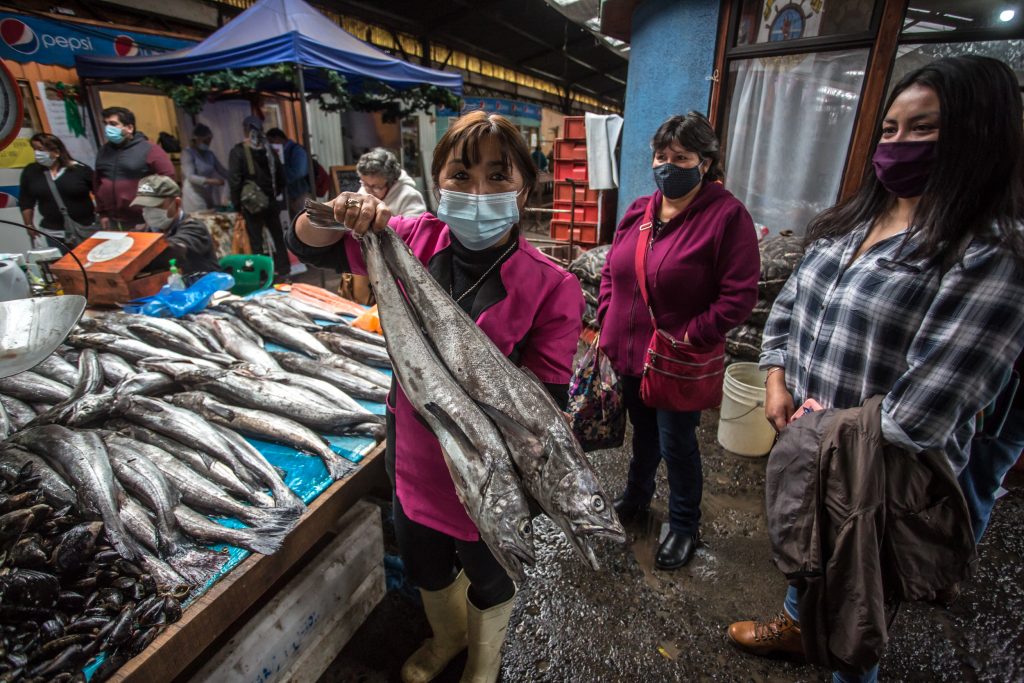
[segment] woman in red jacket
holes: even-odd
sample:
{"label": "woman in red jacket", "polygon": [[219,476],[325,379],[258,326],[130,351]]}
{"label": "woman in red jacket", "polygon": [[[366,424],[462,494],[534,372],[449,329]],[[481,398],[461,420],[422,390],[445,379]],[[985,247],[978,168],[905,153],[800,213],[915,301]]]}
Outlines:
{"label": "woman in red jacket", "polygon": [[665,459],[668,471],[670,532],[659,548],[655,566],[669,571],[686,565],[692,557],[697,539],[703,483],[701,459],[696,434],[701,412],[657,409],[646,406],[639,396],[645,356],[653,331],[651,316],[638,283],[637,239],[650,240],[644,267],[649,302],[659,329],[699,351],[721,344],[727,331],[746,320],[756,301],[760,263],[755,230],[749,214],[741,202],[722,187],[719,144],[709,120],[695,111],[683,116],[672,116],[659,127],[652,140],[654,177],[658,190],[633,202],[620,222],[602,276],[598,312],[602,329],[600,345],[620,376],[625,403],[633,428],[633,451],[626,489],[613,505],[623,523],[645,516],[655,489],[655,476],[660,459]]}

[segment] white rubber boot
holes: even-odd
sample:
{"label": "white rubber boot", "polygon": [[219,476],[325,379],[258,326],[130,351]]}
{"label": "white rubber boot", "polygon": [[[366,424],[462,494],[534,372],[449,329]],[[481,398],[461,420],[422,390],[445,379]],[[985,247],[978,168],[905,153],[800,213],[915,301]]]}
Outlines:
{"label": "white rubber boot", "polygon": [[437,676],[457,654],[467,646],[467,591],[469,584],[464,572],[460,572],[453,583],[441,590],[431,591],[420,590],[425,612],[434,636],[428,639],[410,656],[401,669],[401,678],[404,683],[427,683]]}
{"label": "white rubber boot", "polygon": [[468,626],[468,659],[460,683],[495,683],[500,672],[501,652],[515,599],[514,595],[508,601],[486,610],[478,609],[467,600]]}

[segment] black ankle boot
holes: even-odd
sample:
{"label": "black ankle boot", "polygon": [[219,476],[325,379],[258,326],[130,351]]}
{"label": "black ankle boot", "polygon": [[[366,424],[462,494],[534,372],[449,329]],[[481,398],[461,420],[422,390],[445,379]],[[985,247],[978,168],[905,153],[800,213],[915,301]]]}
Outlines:
{"label": "black ankle boot", "polygon": [[696,546],[696,535],[681,534],[670,530],[667,536],[660,546],[656,558],[655,565],[657,569],[666,570],[674,570],[682,567],[689,563],[693,556]]}
{"label": "black ankle boot", "polygon": [[646,517],[649,512],[649,505],[641,505],[629,502],[621,495],[613,501],[613,507],[622,524],[630,524]]}

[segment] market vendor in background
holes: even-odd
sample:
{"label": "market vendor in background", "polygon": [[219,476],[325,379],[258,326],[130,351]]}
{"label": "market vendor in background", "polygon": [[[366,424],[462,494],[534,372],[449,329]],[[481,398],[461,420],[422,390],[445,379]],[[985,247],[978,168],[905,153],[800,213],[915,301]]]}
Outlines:
{"label": "market vendor in background", "polygon": [[189,213],[213,209],[224,201],[219,199],[221,189],[228,179],[228,172],[210,148],[213,137],[211,129],[203,123],[195,126],[192,135],[192,146],[185,149],[181,156],[182,176],[184,181],[182,199],[184,212]]}
{"label": "market vendor in background", "polygon": [[[692,351],[695,357],[722,345],[727,332],[747,319],[757,299],[760,258],[754,225],[746,207],[718,182],[723,178],[719,142],[709,121],[697,111],[669,118],[657,130],[651,142],[654,194],[633,201],[618,227],[602,275],[597,318],[601,326],[600,347],[620,377],[624,401],[633,429],[632,455],[626,488],[613,505],[624,524],[646,515],[655,489],[655,474],[662,459],[666,462],[669,486],[669,532],[657,551],[655,566],[663,570],[676,570],[691,561],[698,539],[703,483],[702,463],[696,432],[702,408],[716,407],[721,396],[721,376],[713,376],[714,388],[676,379],[688,404],[650,406],[640,391],[655,319],[659,333],[671,335],[684,351]],[[712,354],[706,373],[722,369],[722,355]],[[641,275],[647,292],[638,288]]]}
{"label": "market vendor in background", "polygon": [[[384,202],[396,216],[418,216],[426,212],[426,204],[413,179],[401,166],[396,156],[386,148],[376,148],[363,154],[357,163],[356,169],[360,179],[359,194],[371,195]],[[373,305],[375,301],[367,277],[346,272],[342,276],[339,287],[339,294],[364,305]]]}
{"label": "market vendor in background", "polygon": [[130,205],[136,194],[140,179],[149,175],[156,174],[174,178],[176,171],[167,153],[135,128],[135,115],[124,107],[110,107],[102,111],[106,142],[97,153],[93,190],[101,227],[105,229],[131,230],[143,222],[141,212]]}
{"label": "market vendor in background", "polygon": [[275,279],[287,278],[290,273],[290,264],[285,244],[280,215],[281,206],[277,198],[284,188],[285,178],[281,163],[277,161],[263,132],[263,119],[257,116],[246,116],[242,125],[244,140],[233,147],[229,156],[229,188],[233,205],[242,212],[253,254],[264,254],[264,228],[268,231],[273,241],[274,247],[273,251]]}
{"label": "market vendor in background", "polygon": [[[435,149],[431,173],[441,197],[436,217],[427,212],[417,217],[399,217],[375,194],[343,193],[332,201],[337,219],[358,234],[390,225],[504,354],[534,373],[564,409],[573,360],[581,328],[584,303],[579,282],[531,246],[518,229],[519,217],[538,172],[515,125],[503,117],[476,111],[459,118],[446,132]],[[395,386],[389,398],[387,466],[395,488],[394,512],[397,540],[410,579],[420,590],[433,634],[403,665],[401,677],[406,683],[431,681],[468,643],[469,655],[462,681],[495,682],[500,668],[500,652],[517,589],[483,541],[458,499],[438,443],[411,406],[400,387]],[[304,213],[297,218],[287,236],[290,249],[306,262],[344,272],[366,273],[358,242],[349,234],[313,227]]]}
{"label": "market vendor in background", "polygon": [[153,261],[157,268],[167,265],[172,258],[183,275],[219,271],[220,267],[215,257],[212,239],[205,225],[185,212],[182,207],[182,191],[174,180],[165,176],[154,175],[143,178],[140,182],[136,196],[130,206],[141,208],[145,224],[145,231],[164,233],[168,248]]}
{"label": "market vendor in background", "polygon": [[266,135],[267,140],[282,164],[285,180],[285,195],[290,220],[304,209],[305,198],[314,198],[309,181],[309,166],[310,162],[308,152],[303,146],[288,138],[280,128],[271,128]]}
{"label": "market vendor in background", "polygon": [[[50,134],[40,133],[30,137],[30,144],[34,151],[35,161],[24,168],[20,177],[19,203],[25,225],[34,228],[34,210],[38,207],[42,217],[39,227],[42,231],[63,241],[70,247],[76,246],[97,230],[95,212],[92,197],[93,171],[90,167],[73,160],[60,138]],[[50,242],[51,246],[61,246],[54,242]]]}

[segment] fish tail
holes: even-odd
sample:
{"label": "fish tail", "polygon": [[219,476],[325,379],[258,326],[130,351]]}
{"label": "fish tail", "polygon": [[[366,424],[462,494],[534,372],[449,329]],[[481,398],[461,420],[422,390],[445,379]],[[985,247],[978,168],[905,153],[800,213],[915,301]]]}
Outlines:
{"label": "fish tail", "polygon": [[339,480],[345,478],[352,472],[354,468],[353,464],[344,459],[336,455],[330,459],[324,459],[329,473],[333,480]]}
{"label": "fish tail", "polygon": [[122,525],[116,523],[116,529],[111,528],[112,525],[107,525],[107,537],[111,544],[119,553],[124,559],[134,562],[140,559],[144,551],[140,545],[127,531]]}
{"label": "fish tail", "polygon": [[260,508],[245,506],[245,512],[240,511],[238,517],[241,521],[250,526],[262,529],[284,529],[284,534],[288,533],[298,522],[306,507],[299,501],[301,507],[292,505],[269,508]]}
{"label": "fish tail", "polygon": [[187,545],[181,547],[175,554],[168,556],[167,561],[170,566],[187,581],[193,585],[202,586],[215,577],[228,559],[227,555],[193,545]]}

